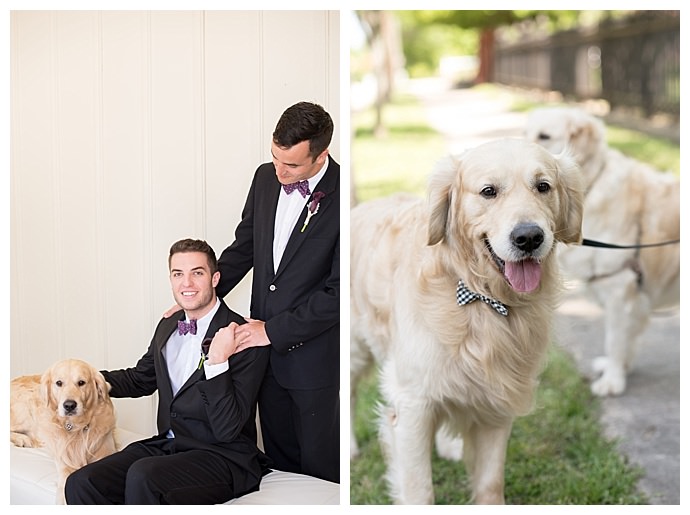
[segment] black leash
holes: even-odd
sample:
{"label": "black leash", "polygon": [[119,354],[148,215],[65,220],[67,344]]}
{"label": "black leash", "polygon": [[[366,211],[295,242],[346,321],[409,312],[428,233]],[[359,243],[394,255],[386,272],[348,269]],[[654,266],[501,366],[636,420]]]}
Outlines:
{"label": "black leash", "polygon": [[637,249],[642,248],[655,247],[667,245],[676,244],[680,242],[680,240],[674,240],[651,244],[625,245],[618,245],[601,242],[594,240],[587,239],[583,239],[581,246],[587,246],[600,248],[617,249]]}

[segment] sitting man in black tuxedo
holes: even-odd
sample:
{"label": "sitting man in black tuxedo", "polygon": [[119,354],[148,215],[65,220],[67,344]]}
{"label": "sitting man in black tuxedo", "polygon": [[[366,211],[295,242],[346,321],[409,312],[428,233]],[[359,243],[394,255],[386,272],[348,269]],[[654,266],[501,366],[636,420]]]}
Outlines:
{"label": "sitting man in black tuxedo", "polygon": [[111,397],[142,397],[158,391],[158,435],[131,444],[117,453],[82,468],[69,476],[65,488],[67,504],[218,504],[258,489],[262,477],[268,470],[268,459],[258,448],[255,422],[257,395],[268,364],[270,350],[265,347],[252,347],[238,352],[235,329],[246,321],[227,307],[214,293],[220,277],[215,252],[205,241],[186,239],[172,244],[169,257],[170,280],[174,298],[183,309],[175,316],[160,320],[147,351],[133,368],[102,372],[111,387]]}

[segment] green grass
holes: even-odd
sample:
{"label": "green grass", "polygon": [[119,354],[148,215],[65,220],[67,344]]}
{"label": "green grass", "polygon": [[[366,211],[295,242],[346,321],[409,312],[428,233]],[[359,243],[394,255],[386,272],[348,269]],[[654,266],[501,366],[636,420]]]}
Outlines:
{"label": "green grass", "polygon": [[680,150],[679,145],[664,139],[647,135],[636,131],[613,126],[607,126],[607,140],[610,147],[618,149],[624,154],[646,163],[661,171],[670,171],[680,177]]}
{"label": "green grass", "polygon": [[[562,350],[553,347],[538,390],[536,406],[532,414],[516,420],[509,444],[505,472],[505,495],[507,504],[645,504],[645,497],[637,492],[635,486],[641,472],[628,464],[615,450],[615,442],[605,439],[598,421],[599,403],[590,393],[588,384],[579,375],[570,357]],[[350,504],[390,504],[383,475],[385,466],[378,441],[375,412],[380,399],[377,387],[377,374],[372,371],[359,385],[355,427],[361,453],[360,457],[351,462],[351,479]],[[463,463],[445,460],[434,455],[432,465],[436,504],[467,504],[471,501],[468,480]]]}
{"label": "green grass", "polygon": [[352,143],[353,174],[359,202],[397,192],[424,193],[428,176],[436,162],[446,153],[444,138],[429,127],[422,109],[410,96],[396,97],[395,103],[384,107],[383,120],[387,127],[387,135],[382,137],[374,136],[373,129],[375,118],[373,109],[354,115],[352,124],[355,129],[355,137]]}
{"label": "green grass", "polygon": [[[616,451],[614,442],[605,438],[598,420],[600,404],[591,394],[587,382],[579,375],[571,357],[562,350],[554,348],[541,379],[534,413],[516,421],[509,445],[505,477],[506,502],[514,504],[643,504],[647,500],[635,488],[642,471],[630,465]],[[375,137],[372,130],[374,115],[371,111],[356,114],[353,118],[355,137],[352,143],[353,175],[359,202],[398,191],[407,191],[424,195],[427,178],[435,162],[447,152],[444,138],[428,127],[422,107],[410,97],[399,97],[384,110],[384,117],[389,129],[384,137]],[[376,406],[380,399],[376,382],[376,374],[372,372],[360,385],[354,422],[361,452],[360,457],[351,462],[350,504],[387,504],[391,503],[383,477],[385,466],[378,440],[376,425]],[[469,502],[468,480],[462,462],[456,463],[433,456],[433,479],[437,504],[465,504]],[[659,140],[641,156],[639,140],[623,135],[620,142],[635,141],[626,151],[660,169],[673,168],[660,164],[661,154],[679,159],[679,148]],[[642,141],[655,140],[644,136]]]}

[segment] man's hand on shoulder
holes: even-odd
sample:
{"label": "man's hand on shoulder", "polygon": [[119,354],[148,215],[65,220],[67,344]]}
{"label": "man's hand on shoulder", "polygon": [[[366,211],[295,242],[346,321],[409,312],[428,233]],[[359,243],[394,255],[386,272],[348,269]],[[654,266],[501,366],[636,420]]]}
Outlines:
{"label": "man's hand on shoulder", "polygon": [[210,365],[215,365],[227,361],[232,354],[236,352],[237,343],[236,330],[238,326],[235,322],[231,322],[229,325],[218,330],[214,336],[210,345],[208,353],[208,359],[207,363]]}
{"label": "man's hand on shoulder", "polygon": [[238,343],[234,353],[238,353],[248,348],[252,347],[267,346],[271,344],[265,329],[265,322],[260,320],[256,320],[249,318],[244,319],[248,322],[245,324],[236,326],[235,331],[235,337]]}
{"label": "man's hand on shoulder", "polygon": [[169,318],[176,313],[182,309],[178,304],[176,304],[166,311],[163,315],[164,318]]}

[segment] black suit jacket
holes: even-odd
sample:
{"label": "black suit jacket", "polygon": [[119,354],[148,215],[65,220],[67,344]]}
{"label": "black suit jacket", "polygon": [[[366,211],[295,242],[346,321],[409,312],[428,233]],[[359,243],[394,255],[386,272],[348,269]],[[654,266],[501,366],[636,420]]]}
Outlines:
{"label": "black suit jacket", "polygon": [[253,277],[250,312],[252,318],[265,321],[266,332],[271,342],[270,367],[278,382],[285,388],[306,389],[339,386],[339,329],[340,307],[339,289],[340,271],[340,193],[339,189],[340,165],[329,156],[328,168],[313,192],[324,192],[318,211],[311,219],[305,230],[301,232],[311,198],[305,201],[305,206],[289,239],[278,270],[274,274],[273,251],[274,227],[278,200],[281,188],[272,163],[263,164],[256,170],[242,214],[242,219],[236,229],[234,242],[223,251],[219,259],[221,278],[216,290],[220,297],[226,295],[253,267]]}
{"label": "black suit jacket", "polygon": [[[159,396],[157,422],[159,434],[153,439],[164,438],[170,428],[174,431],[175,450],[205,449],[221,454],[228,460],[232,471],[235,492],[238,496],[257,489],[263,474],[267,471],[268,459],[257,449],[255,420],[258,391],[268,363],[269,351],[265,348],[250,348],[229,358],[229,370],[207,381],[203,366],[194,372],[174,397],[166,364],[162,351],[170,336],[177,328],[177,321],[184,319],[184,311],[179,311],[177,315],[160,321],[147,351],[133,368],[102,372],[111,386],[110,396],[115,397],[138,397],[152,395],[157,389]],[[240,324],[245,322],[243,318],[231,310],[222,302],[210,324],[206,337],[212,338],[218,330],[234,321]]]}

